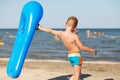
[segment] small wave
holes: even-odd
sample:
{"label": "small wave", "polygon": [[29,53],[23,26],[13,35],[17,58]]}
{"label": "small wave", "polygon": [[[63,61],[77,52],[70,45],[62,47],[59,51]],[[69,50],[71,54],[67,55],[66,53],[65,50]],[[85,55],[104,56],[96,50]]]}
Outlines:
{"label": "small wave", "polygon": [[8,36],[11,38],[15,38],[17,36],[12,35]]}
{"label": "small wave", "polygon": [[118,37],[116,36],[110,36],[110,38],[114,38],[113,39]]}
{"label": "small wave", "polygon": [[104,37],[113,39],[120,38],[120,36],[114,36],[104,35]]}

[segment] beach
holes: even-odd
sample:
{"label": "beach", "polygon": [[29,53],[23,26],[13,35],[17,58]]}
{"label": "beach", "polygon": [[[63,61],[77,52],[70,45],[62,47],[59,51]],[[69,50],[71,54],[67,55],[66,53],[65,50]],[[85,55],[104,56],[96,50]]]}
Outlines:
{"label": "beach", "polygon": [[[70,65],[68,61],[56,60],[34,60],[26,59],[20,76],[16,79],[13,79],[16,80],[67,80],[67,78],[68,78],[72,75],[73,71],[71,66]],[[96,62],[90,61],[83,61],[82,71],[82,75],[81,76],[82,80],[120,80],[120,62],[110,62],[100,61]],[[14,80],[6,75],[6,66],[9,59],[7,58],[0,58],[0,80],[12,80]]]}

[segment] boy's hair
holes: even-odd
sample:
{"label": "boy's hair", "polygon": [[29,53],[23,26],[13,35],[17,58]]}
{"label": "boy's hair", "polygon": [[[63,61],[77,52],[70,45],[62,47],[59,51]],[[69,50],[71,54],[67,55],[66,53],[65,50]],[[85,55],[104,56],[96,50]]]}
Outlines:
{"label": "boy's hair", "polygon": [[70,16],[67,21],[66,24],[69,20],[73,20],[74,22],[73,26],[75,29],[78,23],[78,19],[74,16]]}

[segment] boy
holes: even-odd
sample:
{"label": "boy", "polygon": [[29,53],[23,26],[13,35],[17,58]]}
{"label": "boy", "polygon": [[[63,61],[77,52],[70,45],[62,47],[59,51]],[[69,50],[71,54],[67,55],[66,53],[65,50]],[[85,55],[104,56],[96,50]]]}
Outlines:
{"label": "boy", "polygon": [[38,27],[38,29],[52,34],[56,36],[59,36],[61,39],[64,45],[68,51],[68,58],[70,62],[73,67],[74,71],[74,73],[70,78],[70,80],[79,80],[81,74],[82,64],[82,58],[80,52],[79,54],[80,50],[82,50],[87,52],[91,52],[95,55],[96,55],[96,51],[94,49],[90,48],[87,47],[82,44],[77,33],[78,32],[75,32],[77,24],[78,24],[78,21],[76,17],[72,16],[70,17],[69,17],[65,25],[66,30],[64,31],[58,31],[51,29],[42,27],[40,24]]}

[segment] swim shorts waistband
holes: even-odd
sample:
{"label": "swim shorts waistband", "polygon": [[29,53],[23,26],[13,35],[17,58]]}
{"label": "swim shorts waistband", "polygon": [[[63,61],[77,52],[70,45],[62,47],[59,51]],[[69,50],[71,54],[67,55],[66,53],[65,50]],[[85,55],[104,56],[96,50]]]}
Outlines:
{"label": "swim shorts waistband", "polygon": [[76,57],[81,57],[81,54],[79,53],[72,53],[67,55],[69,56],[67,57],[73,57],[78,56]]}

